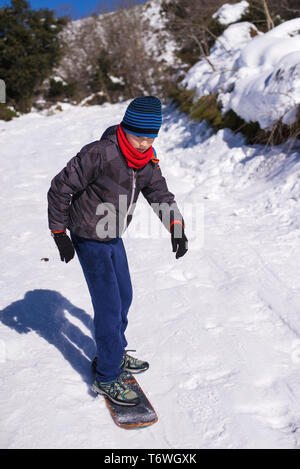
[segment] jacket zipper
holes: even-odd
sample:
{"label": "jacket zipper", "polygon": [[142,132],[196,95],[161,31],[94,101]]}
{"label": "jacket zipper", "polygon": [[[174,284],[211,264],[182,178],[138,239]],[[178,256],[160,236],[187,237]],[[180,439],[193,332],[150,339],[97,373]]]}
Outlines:
{"label": "jacket zipper", "polygon": [[125,217],[124,229],[123,229],[122,233],[124,233],[124,232],[127,227],[127,219],[129,212],[130,214],[131,206],[132,206],[135,192],[136,184],[136,171],[132,170],[133,174],[132,185],[132,191],[130,203],[127,211]]}

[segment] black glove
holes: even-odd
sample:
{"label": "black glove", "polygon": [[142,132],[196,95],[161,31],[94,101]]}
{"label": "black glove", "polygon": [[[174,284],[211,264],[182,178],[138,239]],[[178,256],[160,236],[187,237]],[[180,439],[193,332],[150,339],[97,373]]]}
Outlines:
{"label": "black glove", "polygon": [[182,225],[178,223],[174,223],[171,228],[171,239],[173,252],[176,252],[176,259],[177,259],[183,256],[188,250],[188,241],[184,233],[184,229]]}
{"label": "black glove", "polygon": [[52,233],[52,235],[60,253],[61,260],[66,262],[67,263],[72,259],[73,259],[75,253],[73,245],[71,240],[68,235],[64,232],[59,232],[61,233]]}

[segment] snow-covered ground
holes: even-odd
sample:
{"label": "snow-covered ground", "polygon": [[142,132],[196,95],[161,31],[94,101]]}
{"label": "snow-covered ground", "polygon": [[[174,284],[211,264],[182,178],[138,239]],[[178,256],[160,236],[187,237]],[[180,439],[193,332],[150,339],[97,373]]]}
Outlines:
{"label": "snow-covered ground", "polygon": [[[124,237],[134,290],[134,299],[129,315],[128,346],[137,350],[137,356],[150,361],[151,368],[138,378],[160,417],[158,423],[142,430],[128,431],[117,427],[113,422],[102,398],[91,394],[90,360],[94,355],[92,308],[88,291],[77,257],[67,264],[61,262],[47,225],[47,193],[51,179],[82,146],[99,138],[106,127],[119,122],[126,108],[126,103],[91,107],[74,107],[63,104],[64,110],[51,115],[32,113],[9,122],[0,122],[1,150],[1,251],[0,374],[1,388],[1,448],[300,448],[300,384],[299,375],[300,353],[300,219],[298,206],[300,194],[300,152],[295,149],[287,156],[287,148],[245,147],[242,137],[225,130],[213,134],[206,124],[191,124],[175,111],[165,109],[164,123],[156,147],[162,170],[185,218],[190,251],[182,258],[175,260],[169,236],[141,194],[133,220]],[[151,235],[140,231],[146,220],[150,220]]]}

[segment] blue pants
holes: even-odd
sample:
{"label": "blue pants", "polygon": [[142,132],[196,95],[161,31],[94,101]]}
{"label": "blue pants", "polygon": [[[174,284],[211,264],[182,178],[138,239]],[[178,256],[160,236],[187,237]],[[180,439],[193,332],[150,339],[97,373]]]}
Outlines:
{"label": "blue pants", "polygon": [[128,321],[127,317],[133,293],[127,258],[122,238],[116,238],[110,241],[106,242],[83,238],[70,233],[72,241],[85,277],[91,297],[94,311],[95,338],[98,358],[97,367],[97,379],[105,383],[118,377],[122,371],[120,367],[124,351],[127,344],[125,333]]}

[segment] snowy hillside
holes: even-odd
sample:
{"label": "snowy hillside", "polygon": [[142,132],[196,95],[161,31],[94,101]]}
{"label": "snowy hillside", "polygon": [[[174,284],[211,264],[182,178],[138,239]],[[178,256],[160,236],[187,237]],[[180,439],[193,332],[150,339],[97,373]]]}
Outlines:
{"label": "snowy hillside", "polygon": [[[92,70],[92,63],[96,61],[103,44],[109,51],[112,44],[106,44],[103,29],[103,19],[107,16],[113,15],[116,13],[105,13],[107,14],[97,15],[69,22],[60,35],[62,42],[66,44],[64,51],[64,56],[58,68],[52,73],[57,74],[63,78],[78,78],[77,76],[83,68],[88,77]],[[147,45],[147,53],[150,58],[152,53],[156,60],[161,61],[169,65],[173,65],[175,61],[174,54],[175,43],[165,29],[165,21],[160,14],[162,0],[148,0],[147,2],[137,5],[132,8],[135,11],[140,23],[144,22],[145,26],[140,42],[144,41]],[[118,11],[116,15],[123,15],[122,11]]]}
{"label": "snowy hillside", "polygon": [[[288,157],[283,147],[271,152],[260,146],[246,147],[242,137],[227,131],[212,132],[205,123],[193,124],[171,109],[164,109],[164,122],[156,146],[161,168],[185,218],[190,251],[177,261],[172,253],[169,235],[141,195],[131,224],[124,237],[134,290],[134,299],[129,315],[128,339],[129,347],[137,350],[137,356],[150,362],[150,369],[138,378],[160,417],[158,423],[141,431],[128,432],[115,426],[101,397],[96,397],[90,392],[91,378],[89,362],[96,353],[92,336],[92,308],[86,284],[77,258],[66,264],[62,263],[48,229],[46,196],[51,179],[82,146],[98,138],[108,125],[119,123],[127,103],[86,108],[63,105],[63,111],[50,116],[42,113],[31,113],[7,123],[0,122],[1,148],[1,181],[2,193],[1,218],[6,227],[1,233],[2,254],[0,315],[1,409],[2,426],[0,446],[6,448],[300,448],[300,394],[299,371],[300,356],[299,233],[300,161],[297,147]],[[141,229],[148,223],[152,233]]]}
{"label": "snowy hillside", "polygon": [[279,25],[264,34],[258,30],[253,24],[246,22],[235,23],[241,16],[249,2],[243,1],[233,5],[224,5],[215,15],[221,24],[229,24],[223,34],[218,38],[207,60],[203,58],[188,71],[183,83],[189,89],[195,89],[198,96],[216,93],[223,107],[223,113],[231,109],[247,122],[259,122],[261,129],[271,129],[277,121],[281,120],[285,124],[289,125],[294,124],[298,116],[300,97],[300,18],[296,18]]}

